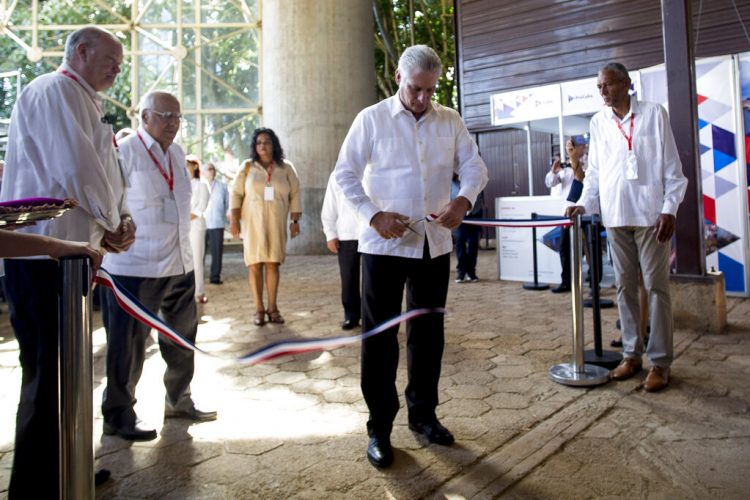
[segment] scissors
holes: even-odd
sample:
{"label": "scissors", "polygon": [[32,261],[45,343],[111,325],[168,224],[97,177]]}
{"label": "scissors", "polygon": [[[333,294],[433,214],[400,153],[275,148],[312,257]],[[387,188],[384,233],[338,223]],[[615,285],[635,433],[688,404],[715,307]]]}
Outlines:
{"label": "scissors", "polygon": [[416,223],[426,219],[426,217],[422,217],[422,218],[408,222],[408,223],[400,220],[398,221],[402,224],[409,230],[416,234],[420,234],[411,226]]}

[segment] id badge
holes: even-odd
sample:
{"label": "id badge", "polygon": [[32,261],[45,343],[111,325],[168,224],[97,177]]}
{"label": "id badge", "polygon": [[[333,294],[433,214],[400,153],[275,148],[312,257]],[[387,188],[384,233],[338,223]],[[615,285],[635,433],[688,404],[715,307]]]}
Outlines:
{"label": "id badge", "polygon": [[638,180],[638,164],[637,159],[635,155],[632,151],[629,151],[627,157],[626,161],[626,165],[625,178],[628,180]]}
{"label": "id badge", "polygon": [[264,201],[273,201],[274,199],[274,190],[273,186],[267,185],[264,188]]}
{"label": "id badge", "polygon": [[170,196],[165,198],[163,206],[164,208],[164,220],[166,223],[175,224],[179,222],[177,207],[177,203],[172,192]]}

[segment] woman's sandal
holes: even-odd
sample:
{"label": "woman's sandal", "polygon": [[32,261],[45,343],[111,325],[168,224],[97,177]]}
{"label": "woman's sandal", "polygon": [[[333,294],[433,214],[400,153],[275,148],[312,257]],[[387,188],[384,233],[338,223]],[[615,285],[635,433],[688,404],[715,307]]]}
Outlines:
{"label": "woman's sandal", "polygon": [[267,311],[268,316],[269,320],[270,323],[281,324],[285,322],[278,309],[271,311]]}
{"label": "woman's sandal", "polygon": [[254,324],[257,326],[261,326],[265,324],[265,319],[266,311],[261,310],[263,311],[257,311],[254,315]]}

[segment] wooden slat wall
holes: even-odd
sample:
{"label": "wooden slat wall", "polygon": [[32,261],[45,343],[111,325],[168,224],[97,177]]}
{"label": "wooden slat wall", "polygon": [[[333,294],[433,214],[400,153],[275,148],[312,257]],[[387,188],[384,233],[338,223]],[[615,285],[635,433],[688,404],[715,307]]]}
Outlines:
{"label": "wooden slat wall", "polygon": [[[455,0],[460,106],[461,112],[470,129],[477,131],[491,127],[490,116],[490,96],[503,91],[594,76],[603,64],[615,60],[634,70],[663,63],[663,48],[661,27],[661,1],[651,0]],[[693,23],[697,58],[750,51],[750,0],[693,0]]]}

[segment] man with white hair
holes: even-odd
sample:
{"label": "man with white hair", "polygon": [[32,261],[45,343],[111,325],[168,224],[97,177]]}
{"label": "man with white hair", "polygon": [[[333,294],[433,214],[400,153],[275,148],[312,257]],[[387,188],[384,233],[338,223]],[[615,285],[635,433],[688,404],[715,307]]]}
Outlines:
{"label": "man with white hair", "polygon": [[[488,181],[487,170],[472,139],[458,113],[431,101],[443,67],[438,56],[430,47],[418,45],[407,48],[400,58],[395,78],[399,86],[397,94],[361,111],[356,118],[342,146],[336,166],[336,181],[360,218],[359,250],[362,254],[363,278],[363,330],[367,331],[400,313],[405,286],[407,290],[407,309],[445,307],[450,270],[451,230],[459,225]],[[409,428],[433,443],[447,445],[454,443],[454,436],[437,420],[438,388],[444,344],[444,324],[442,314],[432,313],[407,322],[407,350],[408,384],[406,388]],[[388,467],[393,460],[390,436],[399,405],[395,381],[399,352],[396,326],[363,341],[362,350],[361,388],[370,413],[367,428],[370,439],[367,450],[368,459],[376,468]],[[451,182],[454,173],[458,174],[461,187],[455,199],[451,200]],[[425,218],[435,213],[434,221]]]}
{"label": "man with white hair", "polygon": [[[139,227],[139,233],[130,251],[120,255],[106,255],[103,265],[123,287],[129,291],[149,310],[160,315],[165,322],[191,342],[195,342],[197,330],[197,314],[192,252],[189,239],[190,221],[191,185],[182,148],[173,141],[179,129],[182,116],[179,101],[170,93],[155,91],[144,96],[140,106],[141,124],[137,131],[123,140],[120,146],[124,174],[128,182],[127,195],[133,218]],[[102,307],[103,321],[107,334],[107,385],[102,399],[103,433],[135,442],[156,439],[156,431],[145,427],[135,414],[135,388],[142,372],[147,340],[151,329],[133,318],[120,308],[111,290],[106,290]],[[216,412],[198,410],[191,397],[190,386],[194,372],[194,352],[179,346],[160,335],[159,342],[161,355],[167,366],[163,381],[166,389],[165,418],[184,418],[198,422],[216,419]]]}
{"label": "man with white hair", "polygon": [[[118,252],[127,250],[135,238],[135,226],[129,216],[124,196],[124,181],[118,164],[111,125],[103,121],[102,100],[98,93],[111,87],[120,70],[123,57],[122,45],[110,32],[91,26],[74,31],[66,40],[64,61],[57,71],[38,77],[23,90],[13,109],[9,131],[7,161],[0,199],[7,200],[39,197],[74,198],[79,205],[59,218],[19,230],[61,239],[88,243],[96,249]],[[20,349],[20,360],[23,373],[21,393],[17,416],[13,467],[8,494],[9,498],[57,498],[59,489],[58,370],[58,262],[48,258],[10,259],[5,260],[7,294],[11,320]]]}

